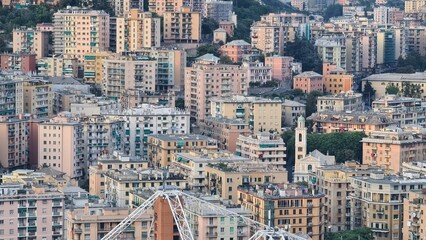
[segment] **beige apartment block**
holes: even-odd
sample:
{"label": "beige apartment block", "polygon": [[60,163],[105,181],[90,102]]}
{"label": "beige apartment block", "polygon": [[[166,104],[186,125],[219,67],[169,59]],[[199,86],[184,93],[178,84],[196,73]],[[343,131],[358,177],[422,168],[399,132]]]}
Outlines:
{"label": "beige apartment block", "polygon": [[69,58],[68,55],[63,56],[61,54],[60,56],[45,57],[38,60],[37,63],[37,70],[40,75],[44,75],[54,77],[59,77],[63,76],[78,78],[78,58]]}
{"label": "beige apartment block", "polygon": [[408,192],[408,196],[404,199],[403,206],[404,225],[403,232],[404,239],[411,240],[422,239],[426,239],[426,234],[424,231],[426,224],[423,220],[425,217],[424,215],[426,211],[426,191],[424,187],[422,190],[412,190]]}
{"label": "beige apartment block", "polygon": [[248,97],[236,94],[228,97],[217,97],[211,98],[211,108],[210,112],[212,117],[223,117],[231,119],[241,119],[245,122],[248,122],[253,133],[274,131],[275,132],[281,132],[281,125],[282,115],[281,100],[261,98],[259,97]]}
{"label": "beige apartment block", "polygon": [[268,183],[273,183],[280,184],[288,183],[288,174],[286,170],[274,168],[268,164],[250,163],[220,163],[216,164],[211,164],[205,167],[206,175],[207,191],[212,195],[217,195],[223,199],[230,200],[237,204],[238,199],[237,188],[242,185],[252,185]]}
{"label": "beige apartment block", "polygon": [[422,160],[426,153],[426,143],[422,134],[417,134],[411,131],[402,129],[397,127],[388,127],[378,131],[374,131],[368,136],[362,139],[363,149],[363,163],[371,165],[375,165],[392,171],[397,174],[401,171],[402,163],[407,162],[412,162]]}
{"label": "beige apartment block", "polygon": [[201,12],[193,12],[190,7],[181,7],[178,11],[172,12],[165,12],[164,15],[163,38],[165,42],[178,43],[196,43],[200,42],[201,38]]}
{"label": "beige apartment block", "polygon": [[334,232],[338,232],[352,229],[351,228],[351,211],[355,211],[351,207],[351,201],[347,198],[354,191],[351,185],[351,177],[356,176],[368,176],[373,172],[375,172],[381,168],[377,167],[373,167],[365,164],[363,165],[353,161],[348,161],[343,164],[326,166],[321,166],[316,169],[316,176],[317,190],[325,194],[324,202],[325,220],[330,227],[329,231]]}
{"label": "beige apartment block", "polygon": [[86,53],[84,56],[84,82],[88,84],[98,84],[98,85],[102,84],[103,74],[103,61],[113,55],[113,53],[109,52],[92,52],[90,53]]}
{"label": "beige apartment block", "polygon": [[[195,117],[198,122],[205,120],[206,116],[212,113],[210,101],[213,96],[218,97],[222,97],[236,95],[247,95],[249,84],[246,70],[240,66],[234,65],[218,64],[219,59],[211,54],[207,54],[197,58],[197,63],[194,63],[192,67],[187,67],[185,74],[185,108],[190,111],[191,117]],[[266,118],[265,120],[265,126],[266,128]],[[248,121],[248,114],[246,114],[247,118]]]}
{"label": "beige apartment block", "polygon": [[53,18],[54,28],[53,49],[55,55],[64,54],[68,54],[73,58],[77,58],[82,66],[84,59],[84,54],[94,52],[107,51],[109,47],[109,15],[104,11],[84,9],[76,7],[68,7],[68,8],[60,10],[54,14]]}
{"label": "beige apartment block", "polygon": [[121,169],[135,169],[139,170],[148,168],[148,162],[143,159],[139,157],[132,157],[124,154],[121,152],[115,151],[108,154],[104,154],[97,158],[97,166],[89,166],[89,194],[97,196],[101,198],[105,198],[105,173],[110,170]]}
{"label": "beige apartment block", "polygon": [[183,134],[171,135],[155,134],[148,136],[147,142],[148,148],[147,155],[148,159],[154,166],[161,167],[166,167],[172,165],[173,154],[178,153],[184,153],[190,151],[199,151],[203,150],[212,151],[218,151],[217,140],[211,138],[206,136],[201,135]]}
{"label": "beige apartment block", "polygon": [[222,150],[227,150],[234,153],[236,152],[236,141],[241,134],[245,136],[251,133],[250,129],[249,124],[245,122],[241,119],[232,119],[221,117],[207,117],[203,122],[199,123],[200,133],[209,137],[215,138],[218,142],[218,148]]}
{"label": "beige apartment block", "polygon": [[112,0],[111,3],[114,9],[114,12],[116,16],[120,16],[125,15],[130,13],[133,9],[142,10],[144,9],[144,1],[142,0]]}
{"label": "beige apartment block", "polygon": [[167,11],[167,13],[176,12],[180,11],[181,9],[185,4],[183,0],[149,0],[148,3],[148,8],[149,12],[153,12],[160,16],[163,16]]}
{"label": "beige apartment block", "polygon": [[286,99],[283,99],[282,106],[282,126],[291,127],[295,125],[299,116],[305,116],[306,112],[306,105],[302,103],[299,103],[299,102]]}
{"label": "beige apartment block", "polygon": [[330,111],[334,112],[361,111],[363,110],[363,101],[361,93],[355,93],[351,91],[350,92],[334,94],[334,95],[319,96],[317,99],[317,112],[325,112]]}
{"label": "beige apartment block", "polygon": [[285,38],[286,32],[286,28],[279,24],[272,24],[268,22],[255,22],[251,27],[251,39],[252,47],[261,50],[263,54],[274,54],[283,55],[284,53]]}
{"label": "beige apartment block", "polygon": [[253,215],[253,220],[286,230],[291,233],[295,234],[300,233],[307,234],[312,240],[323,240],[326,228],[324,213],[324,194],[318,192],[313,189],[297,187],[292,185],[288,186],[270,184],[269,186],[258,184],[256,188],[245,185],[238,187],[237,193],[238,197],[238,203],[251,211]]}
{"label": "beige apartment block", "polygon": [[[67,226],[67,239],[71,240],[90,239],[101,239],[115,227],[134,210],[126,207],[116,207],[94,206],[90,206],[88,204],[82,209],[77,208],[75,209],[66,210]],[[121,233],[120,238],[132,240],[139,240],[146,239],[150,236],[149,229],[153,216],[153,212],[149,210],[137,219]]]}
{"label": "beige apartment block", "polygon": [[102,87],[103,96],[119,98],[123,92],[129,89],[138,88],[143,89],[148,92],[154,92],[156,88],[157,64],[156,60],[149,60],[148,58],[140,59],[134,56],[124,56],[120,57],[112,57],[103,60]]}
{"label": "beige apartment block", "polygon": [[27,166],[29,163],[29,119],[24,118],[22,115],[19,115],[17,119],[11,116],[0,116],[0,135],[2,136],[0,139],[0,163],[3,168],[7,169],[16,167],[21,166]]}
{"label": "beige apartment block", "polygon": [[72,179],[78,180],[84,178],[84,174],[86,169],[84,154],[84,147],[83,128],[79,121],[69,113],[64,112],[44,123],[40,123],[38,126],[38,158],[40,166],[49,166],[56,170],[63,172]]}
{"label": "beige apartment block", "polygon": [[369,177],[361,176],[351,177],[351,185],[354,189],[354,193],[350,194],[349,198],[351,202],[351,208],[354,209],[351,213],[351,229],[364,226],[365,227],[370,227],[376,240],[399,239],[408,239],[408,236],[403,236],[403,229],[407,227],[408,215],[407,220],[403,214],[404,203],[403,205],[404,198],[407,198],[410,190],[421,190],[426,183],[426,179],[408,179],[400,176],[390,175],[386,175],[383,172],[371,173]]}
{"label": "beige apartment block", "polygon": [[240,136],[237,141],[236,145],[236,155],[247,158],[254,162],[262,163],[266,163],[271,166],[279,168],[285,169],[286,163],[286,148],[285,144],[283,140],[278,134],[263,133],[247,136]]}
{"label": "beige apartment block", "polygon": [[426,1],[424,0],[408,0],[404,2],[404,10],[406,14],[419,13],[422,7],[426,5]]}
{"label": "beige apartment block", "polygon": [[386,95],[373,101],[372,105],[373,111],[388,115],[391,118],[398,122],[398,125],[403,127],[403,126],[415,124],[425,126],[426,122],[426,107],[422,99],[418,98],[402,97],[395,95]]}
{"label": "beige apartment block", "polygon": [[5,184],[0,186],[0,210],[3,214],[2,220],[3,224],[2,229],[2,237],[7,238],[17,239],[17,236],[25,236],[29,239],[36,239],[37,237],[55,240],[63,239],[64,225],[64,197],[62,193],[58,192],[56,188],[52,189],[41,185],[36,185],[23,187],[22,184]]}
{"label": "beige apartment block", "polygon": [[226,163],[224,164],[233,163],[248,163],[252,161],[245,157],[237,156],[229,152],[221,151],[217,152],[205,150],[201,151],[194,150],[194,151],[185,152],[177,153],[173,154],[172,165],[176,170],[182,174],[187,177],[188,184],[188,188],[196,192],[201,192],[205,193],[207,184],[206,179],[206,166],[211,164]]}
{"label": "beige apartment block", "polygon": [[52,86],[51,82],[43,80],[31,80],[23,82],[24,112],[32,115],[36,115],[38,117],[45,117],[52,116],[53,112],[53,107],[52,109],[53,101],[53,97]]}
{"label": "beige apartment block", "polygon": [[37,59],[39,59],[47,56],[49,52],[49,36],[50,32],[31,28],[21,27],[13,30],[13,53],[21,52],[34,53],[37,55]]}
{"label": "beige apartment block", "polygon": [[392,119],[385,115],[376,113],[356,112],[322,112],[312,114],[308,119],[313,121],[313,132],[322,133],[345,132],[363,132],[367,135],[369,135],[374,131],[378,131],[387,127],[392,126],[396,126],[396,122]]}

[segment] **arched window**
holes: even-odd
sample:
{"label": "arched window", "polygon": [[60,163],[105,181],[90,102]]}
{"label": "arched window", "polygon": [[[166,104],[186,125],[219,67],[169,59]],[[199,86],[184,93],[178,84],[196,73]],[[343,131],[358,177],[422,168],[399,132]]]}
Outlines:
{"label": "arched window", "polygon": [[312,165],[308,165],[308,172],[312,172]]}
{"label": "arched window", "polygon": [[302,142],[302,135],[303,134],[299,133],[299,142]]}

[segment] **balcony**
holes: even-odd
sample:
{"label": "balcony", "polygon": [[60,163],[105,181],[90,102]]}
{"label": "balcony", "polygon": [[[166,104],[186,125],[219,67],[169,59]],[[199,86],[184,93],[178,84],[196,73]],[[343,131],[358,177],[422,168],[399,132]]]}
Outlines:
{"label": "balcony", "polygon": [[217,232],[208,232],[206,233],[207,237],[213,238],[211,237],[217,237],[218,236]]}

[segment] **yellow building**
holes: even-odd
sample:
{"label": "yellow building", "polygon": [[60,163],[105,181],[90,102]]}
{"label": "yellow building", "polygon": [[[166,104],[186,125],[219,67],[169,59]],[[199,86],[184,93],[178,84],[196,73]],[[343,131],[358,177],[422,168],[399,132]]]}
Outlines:
{"label": "yellow building", "polygon": [[426,222],[424,221],[426,212],[426,187],[421,190],[413,190],[408,192],[408,197],[404,199],[403,208],[404,222],[407,224],[404,224],[403,233],[404,239],[409,240],[426,239],[426,233],[424,230],[426,227]]}
{"label": "yellow building", "polygon": [[217,195],[224,199],[232,200],[236,203],[238,198],[237,191],[238,186],[243,185],[252,185],[268,183],[272,183],[283,184],[288,182],[288,175],[286,170],[275,168],[269,164],[253,163],[220,163],[216,164],[210,164],[205,167],[206,176],[207,190],[211,195]]}
{"label": "yellow building", "polygon": [[78,59],[74,58],[69,58],[66,54],[65,56],[59,55],[61,56],[55,56],[42,58],[37,61],[37,70],[40,75],[44,75],[54,77],[60,77],[64,76],[69,77],[78,77]]}
{"label": "yellow building", "polygon": [[234,95],[230,97],[212,98],[211,101],[211,113],[212,117],[218,117],[220,116],[231,119],[242,119],[250,125],[251,129],[254,133],[263,132],[267,132],[271,130],[277,132],[281,132],[282,108],[281,104],[282,104],[281,100],[274,100],[255,97],[247,97],[239,95]]}
{"label": "yellow building", "polygon": [[323,208],[325,199],[323,194],[311,189],[294,186],[283,186],[266,184],[264,185],[257,185],[256,188],[248,186],[239,187],[237,192],[238,198],[238,203],[251,211],[253,215],[253,219],[271,227],[276,227],[284,229],[291,233],[299,233],[308,234],[311,239],[316,240],[324,239],[325,227],[325,221]]}
{"label": "yellow building", "polygon": [[38,117],[45,117],[52,116],[53,112],[53,97],[52,86],[51,82],[43,80],[32,80],[30,81],[25,81],[23,85],[24,105],[24,112],[32,115],[36,115]]}
{"label": "yellow building", "polygon": [[177,11],[173,12],[165,12],[164,15],[163,36],[165,42],[186,43],[198,43],[201,39],[201,12],[192,12],[190,7],[183,7]]}
{"label": "yellow building", "polygon": [[403,210],[404,206],[403,201],[407,196],[409,190],[421,190],[426,184],[426,179],[407,179],[404,177],[393,175],[386,175],[382,172],[371,173],[369,177],[363,176],[351,177],[351,185],[355,191],[348,196],[351,202],[351,229],[361,227],[368,227],[372,230],[374,238],[378,240],[399,239],[409,239],[402,235],[402,230],[407,227],[407,220],[403,214]]}
{"label": "yellow building", "polygon": [[159,16],[163,16],[166,12],[176,12],[180,10],[184,5],[184,1],[182,0],[149,0],[148,3],[148,8],[149,12],[153,12],[159,15]]}
{"label": "yellow building", "polygon": [[[134,210],[126,208],[116,208],[106,207],[101,205],[97,207],[93,206],[90,208],[88,204],[82,209],[77,209],[67,210],[66,214],[67,224],[67,239],[71,240],[92,239],[100,239],[108,233],[132,212]],[[153,217],[153,212],[149,210],[141,216],[128,227],[123,232],[120,236],[120,238],[132,240],[138,240],[147,239],[149,235],[151,220]]]}
{"label": "yellow building", "polygon": [[354,191],[351,185],[351,177],[356,176],[369,176],[371,172],[377,171],[380,167],[371,167],[367,165],[362,165],[355,162],[350,162],[348,161],[343,164],[326,166],[320,166],[316,171],[316,182],[318,191],[324,193],[325,197],[324,201],[325,205],[324,209],[325,215],[325,219],[327,222],[328,230],[332,232],[338,232],[352,229],[351,228],[351,219],[350,215],[351,209],[351,203],[347,196]]}
{"label": "yellow building", "polygon": [[404,6],[404,10],[406,14],[415,13],[419,13],[422,7],[426,5],[426,1],[424,0],[406,0]]}
{"label": "yellow building", "polygon": [[182,134],[176,135],[166,135],[162,134],[160,135],[149,135],[147,140],[148,148],[148,160],[156,166],[159,167],[163,167],[171,165],[173,156],[174,153],[178,153],[198,150],[217,151],[218,147],[217,144],[217,140],[201,135]]}
{"label": "yellow building", "polygon": [[107,52],[93,52],[89,53],[84,54],[84,82],[90,84],[100,84],[102,83],[103,71],[102,67],[103,65],[103,60],[107,59],[108,57],[113,55],[113,53]]}

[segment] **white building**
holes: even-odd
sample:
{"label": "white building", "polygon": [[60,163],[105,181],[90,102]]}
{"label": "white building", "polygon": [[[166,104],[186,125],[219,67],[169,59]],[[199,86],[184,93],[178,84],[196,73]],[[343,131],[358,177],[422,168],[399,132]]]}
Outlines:
{"label": "white building", "polygon": [[256,61],[257,62],[245,62],[242,64],[243,68],[247,68],[247,76],[249,80],[250,83],[255,83],[259,82],[263,84],[264,83],[272,80],[272,68],[264,65],[264,64],[265,63]]}
{"label": "white building", "polygon": [[298,102],[286,99],[285,99],[282,104],[282,125],[287,127],[291,127],[292,126],[296,123],[299,116],[305,116],[306,112],[306,105]]}
{"label": "white building", "polygon": [[119,101],[102,97],[87,97],[87,98],[79,100],[79,101],[71,103],[71,112],[76,115],[85,116],[99,115],[105,112],[116,111],[120,111],[121,109],[121,104]]}
{"label": "white building", "polygon": [[332,111],[336,112],[357,111],[363,111],[363,102],[361,93],[355,93],[351,91],[351,92],[336,94],[337,95],[321,96],[317,97],[317,111],[319,112]]}

